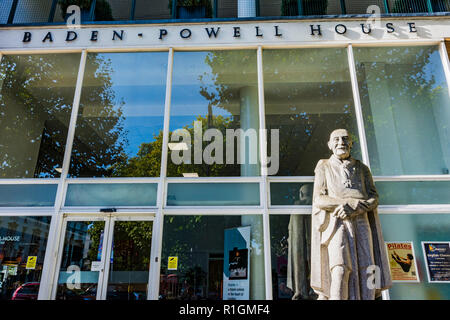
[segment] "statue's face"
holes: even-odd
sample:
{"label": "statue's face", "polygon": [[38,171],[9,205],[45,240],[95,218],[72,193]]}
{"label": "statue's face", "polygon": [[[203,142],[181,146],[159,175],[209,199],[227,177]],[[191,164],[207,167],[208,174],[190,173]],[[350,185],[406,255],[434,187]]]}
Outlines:
{"label": "statue's face", "polygon": [[333,152],[334,155],[341,159],[345,159],[349,157],[352,146],[352,141],[350,136],[347,131],[348,130],[342,129],[334,130],[330,136],[328,144],[329,149]]}

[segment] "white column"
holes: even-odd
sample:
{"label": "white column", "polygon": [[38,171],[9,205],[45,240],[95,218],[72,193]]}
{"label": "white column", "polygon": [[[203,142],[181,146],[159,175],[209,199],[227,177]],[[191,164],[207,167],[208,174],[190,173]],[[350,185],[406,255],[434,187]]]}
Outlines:
{"label": "white column", "polygon": [[[262,47],[258,45],[257,56],[258,91],[259,117],[259,126],[260,130],[259,139],[259,150],[261,169],[261,175],[260,194],[261,204],[263,208],[263,233],[264,255],[265,288],[265,300],[273,300],[272,281],[272,274],[270,238],[270,218],[268,210],[269,200],[270,195],[269,190],[269,186],[267,164],[267,139],[265,117],[264,81],[263,74],[263,58]],[[271,150],[273,156],[273,152],[279,152],[279,150]]]}
{"label": "white column", "polygon": [[[258,105],[258,91],[257,87],[251,86],[247,86],[240,89],[240,127],[244,133],[240,138],[240,152],[243,164],[241,166],[241,176],[259,176],[260,172],[260,164],[258,163],[252,163],[252,159],[256,159],[256,162],[258,162],[258,152],[259,148],[258,143],[258,130],[259,126]],[[252,140],[252,134],[256,134],[256,139]]]}
{"label": "white column", "polygon": [[[241,164],[241,176],[259,176],[260,172],[260,163],[252,164],[250,159],[255,159],[259,162],[258,152],[259,148],[258,131],[259,126],[258,89],[256,86],[247,86],[240,89],[240,126],[244,133],[240,138],[240,147],[243,164]],[[263,222],[260,215],[242,215],[241,222],[243,226],[251,226],[251,236],[250,267],[250,299],[255,300],[259,300],[264,299],[264,294],[265,290],[264,283],[264,261],[263,238]],[[249,130],[256,134],[256,139],[246,139],[246,132]],[[248,134],[249,138],[253,135]]]}
{"label": "white column", "polygon": [[360,144],[362,156],[362,160],[364,164],[365,164],[370,168],[369,156],[368,153],[366,137],[364,127],[364,123],[361,104],[358,85],[355,65],[353,52],[353,48],[351,44],[349,44],[347,50],[349,69],[351,79],[352,89],[355,107],[355,113],[357,121],[359,138],[360,138]]}

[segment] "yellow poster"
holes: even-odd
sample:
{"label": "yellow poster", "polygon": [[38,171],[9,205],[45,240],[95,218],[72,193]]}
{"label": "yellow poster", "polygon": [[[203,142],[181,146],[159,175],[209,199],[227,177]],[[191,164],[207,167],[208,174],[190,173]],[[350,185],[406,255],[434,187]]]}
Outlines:
{"label": "yellow poster", "polygon": [[395,282],[419,282],[419,278],[417,272],[416,259],[412,242],[386,242],[387,251],[391,273],[392,280]]}
{"label": "yellow poster", "polygon": [[175,257],[173,256],[168,258],[168,270],[177,270],[178,261],[178,257]]}
{"label": "yellow poster", "polygon": [[35,269],[36,267],[37,260],[37,256],[28,256],[27,260],[26,269]]}

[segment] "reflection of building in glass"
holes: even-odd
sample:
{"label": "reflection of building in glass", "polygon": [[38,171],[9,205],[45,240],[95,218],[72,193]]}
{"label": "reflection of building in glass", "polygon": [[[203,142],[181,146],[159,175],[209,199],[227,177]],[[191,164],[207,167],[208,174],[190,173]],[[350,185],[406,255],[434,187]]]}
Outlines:
{"label": "reflection of building in glass", "polygon": [[[0,217],[0,271],[1,299],[11,299],[14,292],[21,284],[29,282],[39,282],[43,266],[50,221],[50,217],[38,217],[29,216],[25,217]],[[27,262],[29,256],[36,257],[36,265],[31,269],[27,269]]]}

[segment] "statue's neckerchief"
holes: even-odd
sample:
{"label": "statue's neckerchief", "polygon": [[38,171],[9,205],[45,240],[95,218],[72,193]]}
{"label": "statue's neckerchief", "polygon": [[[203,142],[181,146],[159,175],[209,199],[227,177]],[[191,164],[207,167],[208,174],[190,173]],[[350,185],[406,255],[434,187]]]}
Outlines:
{"label": "statue's neckerchief", "polygon": [[333,155],[330,157],[330,161],[335,165],[340,168],[342,180],[342,182],[346,188],[350,188],[352,187],[351,176],[351,169],[355,170],[354,169],[355,160],[350,156],[349,158],[342,160],[337,157],[337,156]]}

